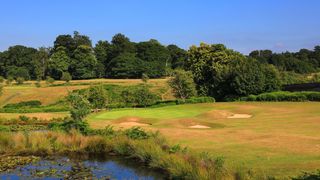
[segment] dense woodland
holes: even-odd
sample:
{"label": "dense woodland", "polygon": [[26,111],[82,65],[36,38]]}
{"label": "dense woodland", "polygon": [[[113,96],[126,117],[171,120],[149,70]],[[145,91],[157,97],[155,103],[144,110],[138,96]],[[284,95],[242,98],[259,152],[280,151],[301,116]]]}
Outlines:
{"label": "dense woodland", "polygon": [[53,47],[46,48],[42,47],[37,49],[20,45],[9,47],[7,51],[0,52],[0,76],[10,79],[37,80],[41,80],[51,77],[57,80],[62,79],[121,78],[141,78],[143,75],[152,78],[157,78],[171,76],[176,69],[182,69],[190,72],[189,77],[193,78],[196,86],[197,94],[203,96],[210,96],[220,99],[230,98],[279,90],[283,84],[292,84],[296,82],[295,78],[302,74],[308,74],[318,72],[320,67],[320,46],[316,46],[313,50],[302,49],[298,52],[273,53],[271,50],[257,50],[252,52],[247,56],[233,50],[227,48],[221,44],[216,44],[210,45],[203,43],[198,46],[193,46],[187,51],[175,45],[164,46],[155,39],[143,42],[131,42],[129,38],[122,34],[118,34],[114,35],[111,41],[99,41],[93,46],[89,37],[76,32],[72,35],[59,35],[54,42]]}

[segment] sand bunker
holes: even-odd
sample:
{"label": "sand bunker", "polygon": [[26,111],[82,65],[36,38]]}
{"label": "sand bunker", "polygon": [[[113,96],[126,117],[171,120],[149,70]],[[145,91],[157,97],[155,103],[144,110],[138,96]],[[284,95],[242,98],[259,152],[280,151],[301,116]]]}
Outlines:
{"label": "sand bunker", "polygon": [[121,122],[123,123],[119,123],[118,125],[124,127],[130,127],[137,126],[141,127],[146,126],[151,126],[149,124],[134,122]]}
{"label": "sand bunker", "polygon": [[202,125],[196,125],[192,126],[189,126],[189,128],[202,129],[206,129],[210,128],[210,127]]}
{"label": "sand bunker", "polygon": [[234,114],[232,115],[227,117],[227,118],[232,119],[239,119],[250,118],[253,116],[249,114]]}

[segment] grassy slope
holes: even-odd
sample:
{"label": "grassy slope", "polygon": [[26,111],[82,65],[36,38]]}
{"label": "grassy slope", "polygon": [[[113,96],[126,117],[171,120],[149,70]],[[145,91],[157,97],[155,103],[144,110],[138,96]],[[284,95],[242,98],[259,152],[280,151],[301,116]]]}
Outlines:
{"label": "grassy slope", "polygon": [[[240,103],[222,103],[174,106],[142,110],[138,109],[127,109],[108,112],[103,112],[93,115],[88,118],[92,127],[97,128],[102,128],[109,124],[116,126],[123,122],[131,120],[122,117],[140,117],[143,119],[133,120],[143,123],[153,124],[145,128],[158,130],[174,142],[179,143],[200,151],[208,151],[217,156],[225,156],[230,167],[237,168],[243,164],[248,167],[260,169],[266,173],[280,176],[297,174],[303,170],[314,170],[320,167],[320,103],[312,103],[308,102],[298,103],[283,102],[275,103],[244,102]],[[231,119],[225,118],[231,113],[242,113],[254,115],[249,119]],[[190,129],[188,126],[197,124],[205,125],[213,128],[209,129]]]}
{"label": "grassy slope", "polygon": [[[77,80],[71,81],[69,85],[65,86],[58,86],[48,87],[45,82],[41,82],[42,87],[38,88],[34,85],[35,81],[28,81],[23,85],[18,85],[20,86],[14,84],[10,86],[6,86],[4,87],[2,96],[0,96],[0,106],[10,103],[17,103],[23,101],[37,100],[41,101],[43,105],[46,105],[54,103],[58,101],[67,95],[69,91],[77,89],[88,88],[90,85],[103,84],[131,85],[138,84],[142,82],[140,79],[118,79],[120,80],[112,79],[95,79],[91,80]],[[166,88],[166,79],[153,79],[148,82],[152,85],[154,89],[161,88]],[[166,94],[164,94],[164,98],[169,100],[172,96],[170,92]],[[62,84],[65,82],[57,81],[53,84]]]}

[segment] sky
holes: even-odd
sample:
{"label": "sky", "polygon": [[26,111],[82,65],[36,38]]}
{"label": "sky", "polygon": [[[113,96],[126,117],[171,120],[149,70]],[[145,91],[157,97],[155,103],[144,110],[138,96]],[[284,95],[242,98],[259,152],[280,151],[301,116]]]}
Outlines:
{"label": "sky", "polygon": [[117,33],[123,33],[133,41],[137,42],[152,39],[156,39],[165,45],[175,44],[187,50],[192,45],[198,45],[202,42],[209,43],[222,43],[228,47],[245,54],[257,49],[270,49],[277,52],[290,51],[297,51],[302,48],[312,49],[316,45],[320,45],[320,0],[156,0],[48,0],[0,0],[0,52],[5,50],[11,45],[22,45],[34,47],[53,46],[54,39],[60,34],[71,34],[76,31],[89,36],[94,43],[100,40],[111,40],[113,35]]}

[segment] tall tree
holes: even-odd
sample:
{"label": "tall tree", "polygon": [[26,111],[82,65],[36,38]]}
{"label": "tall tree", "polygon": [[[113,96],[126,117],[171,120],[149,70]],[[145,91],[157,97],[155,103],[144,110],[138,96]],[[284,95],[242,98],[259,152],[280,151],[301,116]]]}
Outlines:
{"label": "tall tree", "polygon": [[173,69],[179,68],[183,68],[185,63],[187,59],[187,51],[186,51],[183,49],[182,49],[175,45],[168,45],[167,48],[169,50],[171,58],[171,65]]}
{"label": "tall tree", "polygon": [[170,60],[170,53],[168,49],[164,46],[160,44],[157,40],[152,39],[150,40],[145,42],[141,42],[137,44],[136,43],[137,53],[137,57],[144,61],[147,65],[146,73],[149,77],[153,77],[152,78],[165,76],[166,70],[167,67],[171,67]]}
{"label": "tall tree", "polygon": [[193,80],[193,76],[191,72],[187,72],[183,70],[177,70],[174,72],[174,76],[168,81],[169,86],[172,88],[174,95],[176,98],[185,99],[192,97],[196,95],[196,91],[195,84]]}
{"label": "tall tree", "polygon": [[112,59],[116,57],[122,53],[133,53],[135,52],[135,48],[134,43],[131,42],[129,38],[124,35],[119,33],[119,34],[114,35],[111,42],[112,44],[111,48],[110,59]]}
{"label": "tall tree", "polygon": [[72,62],[69,69],[73,79],[87,79],[96,77],[95,70],[95,69],[97,65],[97,61],[92,49],[93,48],[83,45],[81,45],[77,47],[77,48],[74,52],[74,57],[72,60]]}
{"label": "tall tree", "polygon": [[64,72],[68,71],[71,61],[71,60],[66,52],[66,48],[61,46],[60,47],[56,49],[56,50],[52,55],[48,63],[48,75],[54,78],[55,79],[60,79],[63,73]]}
{"label": "tall tree", "polygon": [[98,41],[94,49],[95,55],[97,59],[98,63],[96,71],[98,77],[105,77],[107,73],[106,74],[106,70],[110,70],[108,67],[108,65],[110,61],[111,46],[109,42],[107,41]]}
{"label": "tall tree", "polygon": [[44,79],[45,77],[45,73],[47,70],[47,69],[49,58],[50,49],[49,48],[41,47],[38,51],[33,57],[32,61],[33,67],[33,75],[31,75],[37,78],[35,79]]}

